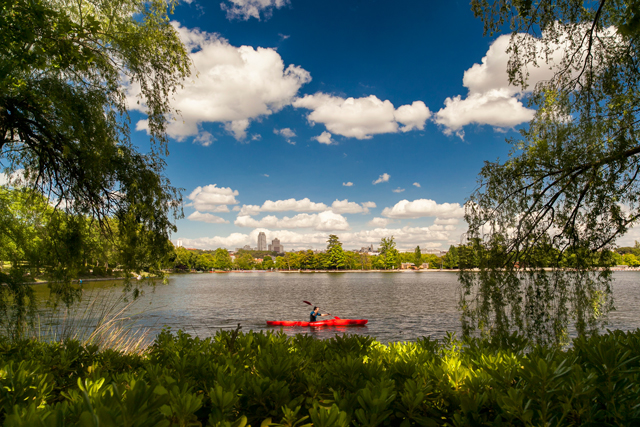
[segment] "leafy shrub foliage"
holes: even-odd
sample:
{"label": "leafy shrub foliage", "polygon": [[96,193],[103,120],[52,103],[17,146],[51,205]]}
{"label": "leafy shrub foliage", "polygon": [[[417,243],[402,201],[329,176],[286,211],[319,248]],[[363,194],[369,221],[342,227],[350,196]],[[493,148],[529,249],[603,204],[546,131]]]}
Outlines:
{"label": "leafy shrub foliage", "polygon": [[75,341],[54,344],[34,341],[0,342],[0,421],[6,426],[213,426],[221,427],[270,426],[294,427],[325,426],[512,426],[637,425],[640,421],[640,330],[629,333],[614,331],[601,336],[575,339],[569,349],[531,345],[516,335],[498,343],[482,339],[457,340],[452,335],[440,342],[428,339],[384,345],[364,336],[338,336],[325,342],[303,335],[288,337],[281,333],[223,332],[203,340],[179,331],[164,330],[145,354],[126,354],[111,350],[101,351],[95,346],[82,347]]}

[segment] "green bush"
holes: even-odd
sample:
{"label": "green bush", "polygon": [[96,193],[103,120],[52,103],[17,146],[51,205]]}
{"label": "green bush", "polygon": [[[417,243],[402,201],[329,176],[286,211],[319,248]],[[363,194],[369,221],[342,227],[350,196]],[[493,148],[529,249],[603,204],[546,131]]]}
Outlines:
{"label": "green bush", "polygon": [[7,426],[217,426],[221,427],[272,426],[302,427],[319,426],[509,426],[640,425],[640,331],[626,333],[615,331],[599,336],[575,339],[570,348],[531,347],[517,335],[498,343],[475,338],[462,342],[449,335],[444,341],[422,339],[412,343],[393,343],[386,346],[365,336],[340,336],[322,341],[303,335],[288,337],[282,333],[222,332],[203,340],[180,331],[163,330],[145,354],[137,355],[83,346],[72,340],[59,344],[30,341],[0,341],[0,422]]}

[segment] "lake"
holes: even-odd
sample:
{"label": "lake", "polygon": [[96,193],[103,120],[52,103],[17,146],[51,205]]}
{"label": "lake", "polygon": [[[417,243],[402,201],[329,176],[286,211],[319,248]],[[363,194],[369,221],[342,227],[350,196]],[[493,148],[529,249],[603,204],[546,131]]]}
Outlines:
{"label": "lake", "polygon": [[[457,273],[431,271],[426,272],[376,273],[271,273],[258,272],[217,274],[186,274],[170,276],[168,286],[158,285],[153,292],[149,288],[133,310],[136,321],[142,327],[149,328],[153,336],[166,325],[175,330],[180,329],[203,338],[214,335],[220,329],[233,329],[240,323],[243,331],[278,331],[282,328],[266,326],[266,320],[308,320],[311,308],[302,301],[309,301],[319,306],[322,312],[328,312],[343,318],[367,318],[370,322],[364,327],[332,327],[314,328],[286,327],[281,329],[287,334],[306,333],[321,338],[329,338],[338,333],[354,333],[372,336],[383,342],[412,341],[424,336],[442,338],[448,331],[460,333],[461,329],[458,308],[458,288]],[[608,328],[626,330],[640,329],[640,272],[615,272],[613,286],[616,310],[610,314]],[[120,293],[119,287],[107,282],[86,283],[85,287],[112,293]]]}

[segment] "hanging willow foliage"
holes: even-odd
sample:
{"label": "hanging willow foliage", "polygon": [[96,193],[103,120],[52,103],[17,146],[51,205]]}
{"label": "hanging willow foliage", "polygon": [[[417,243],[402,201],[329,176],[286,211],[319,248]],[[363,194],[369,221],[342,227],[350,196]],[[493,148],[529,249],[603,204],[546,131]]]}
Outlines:
{"label": "hanging willow foliage", "polygon": [[[607,312],[612,308],[609,248],[640,218],[640,188],[638,184],[640,143],[640,74],[639,70],[640,2],[615,0],[585,1],[568,0],[560,1],[472,0],[472,9],[485,22],[485,33],[494,34],[510,24],[512,35],[509,48],[508,74],[510,83],[526,89],[530,71],[538,67],[548,67],[555,73],[551,79],[537,83],[527,103],[536,110],[535,117],[517,139],[510,140],[512,151],[506,162],[486,162],[479,176],[479,187],[471,196],[465,208],[471,241],[465,251],[476,259],[479,271],[463,271],[461,303],[466,332],[477,328],[497,336],[515,328],[538,341],[562,342],[573,327],[579,335],[594,332],[605,323]],[[544,270],[540,260],[545,257],[552,267]]]}

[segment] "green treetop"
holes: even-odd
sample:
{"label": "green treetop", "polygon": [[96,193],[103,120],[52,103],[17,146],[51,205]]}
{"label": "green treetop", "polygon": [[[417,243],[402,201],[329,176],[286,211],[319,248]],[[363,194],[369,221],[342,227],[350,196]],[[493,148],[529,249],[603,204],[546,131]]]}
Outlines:
{"label": "green treetop", "polygon": [[416,268],[420,268],[422,264],[422,255],[421,250],[419,246],[416,246],[416,248],[414,252],[414,263],[416,267]]}
{"label": "green treetop", "polygon": [[392,269],[398,267],[399,261],[399,254],[396,248],[396,244],[393,236],[386,238],[382,238],[381,241],[379,250],[380,254],[379,257],[380,261],[379,262],[384,269]]}
{"label": "green treetop", "polygon": [[329,269],[341,269],[345,267],[346,263],[346,259],[344,251],[342,245],[337,236],[332,234],[329,237],[327,248],[327,257],[325,260],[325,267]]}

